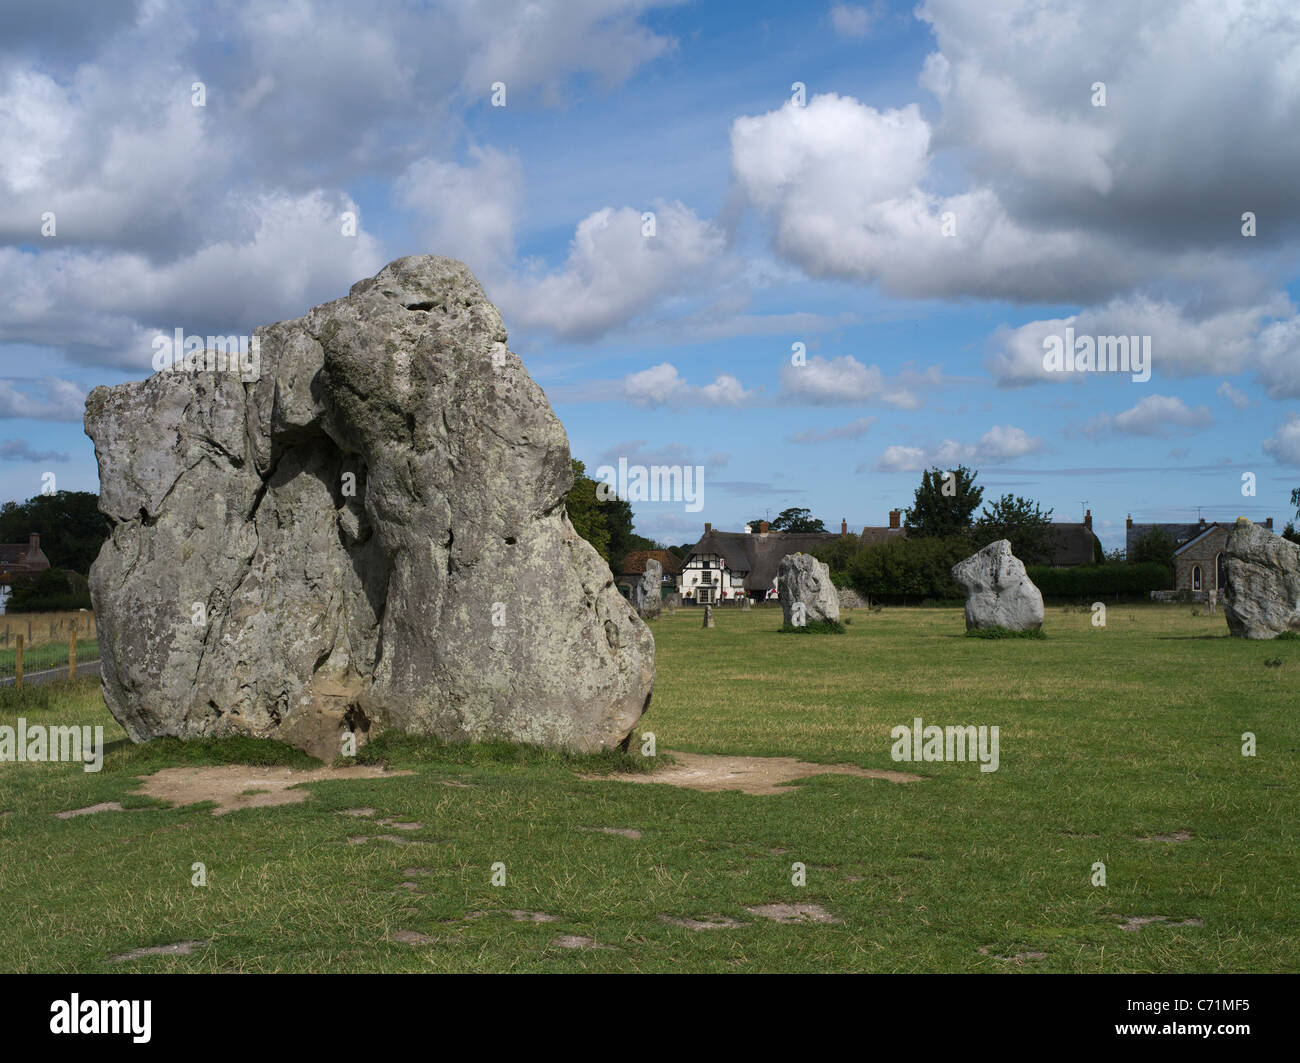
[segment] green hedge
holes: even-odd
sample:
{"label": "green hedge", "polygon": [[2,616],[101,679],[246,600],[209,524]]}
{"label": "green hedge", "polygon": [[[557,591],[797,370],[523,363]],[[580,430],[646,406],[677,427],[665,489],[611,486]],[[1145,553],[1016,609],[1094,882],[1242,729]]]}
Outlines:
{"label": "green hedge", "polygon": [[1046,599],[1063,599],[1088,601],[1121,598],[1148,598],[1151,591],[1171,589],[1172,585],[1172,574],[1166,566],[1153,562],[1131,564],[1123,563],[1093,564],[1070,567],[1028,566],[1027,573]]}
{"label": "green hedge", "polygon": [[63,569],[51,568],[43,572],[36,580],[29,582],[16,582],[6,608],[11,613],[66,611],[92,608],[87,578],[78,573]]}

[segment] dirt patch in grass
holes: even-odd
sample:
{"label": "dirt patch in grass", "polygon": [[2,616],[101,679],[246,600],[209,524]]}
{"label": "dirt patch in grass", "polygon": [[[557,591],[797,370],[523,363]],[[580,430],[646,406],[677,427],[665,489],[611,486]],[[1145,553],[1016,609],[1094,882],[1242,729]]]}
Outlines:
{"label": "dirt patch in grass", "polygon": [[141,948],[111,957],[112,962],[126,962],[148,956],[159,955],[189,955],[197,948],[205,946],[208,942],[202,941],[186,941],[173,944]]}
{"label": "dirt patch in grass", "polygon": [[643,775],[623,774],[607,776],[581,776],[588,781],[613,779],[634,783],[660,783],[709,792],[736,790],[751,794],[766,795],[794,792],[783,784],[815,775],[834,774],[879,779],[897,783],[923,782],[923,776],[888,770],[865,769],[849,764],[817,764],[786,757],[723,756],[671,751],[675,763],[651,774]]}
{"label": "dirt patch in grass", "polygon": [[553,940],[551,944],[556,947],[568,949],[613,949],[613,946],[598,943],[593,939],[578,935],[563,935]]}
{"label": "dirt patch in grass", "polygon": [[1194,917],[1178,920],[1161,915],[1153,916],[1117,916],[1121,921],[1121,929],[1130,932],[1136,932],[1149,925],[1160,924],[1171,927],[1204,927],[1204,920]]}
{"label": "dirt patch in grass", "polygon": [[1014,962],[1018,964],[1023,964],[1027,961],[1036,961],[1046,959],[1048,955],[1044,952],[1031,950],[1018,952],[1011,956],[992,954],[988,947],[981,947],[978,951],[982,954],[1004,962]]}
{"label": "dirt patch in grass", "polygon": [[79,809],[55,813],[56,818],[67,820],[66,819],[108,811],[124,811],[123,806],[117,802],[104,802],[98,804]]}
{"label": "dirt patch in grass", "polygon": [[636,829],[630,828],[598,827],[580,827],[581,831],[594,832],[616,835],[633,840],[640,840],[642,836],[642,832]]}
{"label": "dirt patch in grass", "polygon": [[721,915],[708,915],[701,919],[685,917],[676,917],[660,914],[661,921],[669,925],[685,928],[696,932],[715,929],[739,928],[750,925]]}
{"label": "dirt patch in grass", "polygon": [[[304,802],[308,796],[308,790],[292,788],[304,783],[338,780],[392,777],[412,774],[405,771],[386,771],[377,767],[357,765],[341,768],[325,767],[301,770],[286,767],[227,765],[219,766],[166,768],[141,779],[141,788],[135,792],[179,806],[207,802],[217,803],[212,815],[218,816],[245,808],[276,806]],[[364,814],[363,810],[353,810],[353,814]]]}
{"label": "dirt patch in grass", "polygon": [[1149,842],[1181,842],[1190,840],[1193,836],[1189,831],[1177,831],[1172,833],[1162,834],[1157,834],[1137,839],[1140,841]]}
{"label": "dirt patch in grass", "polygon": [[358,835],[347,837],[347,843],[351,845],[360,845],[372,841],[384,841],[398,845],[406,845],[411,844],[410,839],[400,837],[395,835],[387,834],[379,834],[381,835],[367,836]]}
{"label": "dirt patch in grass", "polygon": [[438,943],[440,939],[414,931],[406,930],[401,930],[393,933],[390,937],[391,941],[402,944],[421,945]]}
{"label": "dirt patch in grass", "polygon": [[747,911],[754,915],[785,924],[815,923],[826,924],[842,924],[841,920],[819,905],[807,903],[793,904],[774,903],[752,907],[747,907]]}

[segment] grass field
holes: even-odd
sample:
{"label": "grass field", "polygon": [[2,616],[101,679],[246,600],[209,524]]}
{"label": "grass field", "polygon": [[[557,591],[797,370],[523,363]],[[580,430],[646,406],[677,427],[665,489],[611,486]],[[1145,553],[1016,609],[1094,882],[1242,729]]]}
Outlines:
{"label": "grass field", "polygon": [[[131,746],[105,711],[93,681],[0,693],[0,723],[104,723],[111,746],[101,774],[64,764],[0,764],[0,969],[8,971],[1300,971],[1300,641],[1261,643],[1227,638],[1223,617],[1198,617],[1187,607],[1111,607],[1106,628],[1092,627],[1090,612],[1048,608],[1047,639],[968,640],[959,609],[856,611],[844,636],[783,636],[777,610],[718,611],[712,631],[689,609],[655,622],[658,674],[653,705],[636,732],[654,731],[659,750],[778,756],[917,772],[925,781],[904,784],[835,774],[805,779],[777,797],[620,782],[619,770],[642,767],[641,757],[571,758],[502,746],[448,749],[407,740],[379,741],[362,752],[412,776],[313,783],[306,803],[212,815],[210,806],[167,807],[133,794],[138,776],[172,764],[268,761],[307,765],[306,757],[284,747],[247,741]],[[920,716],[926,723],[999,726],[1000,768],[985,774],[973,763],[894,764],[889,731]],[[840,922],[781,924],[746,911],[771,903],[818,905]],[[129,949],[201,941],[191,954],[111,961]],[[54,813],[114,800],[127,809],[59,820]],[[745,925],[695,931],[664,920],[727,918]],[[1241,755],[1245,731],[1257,736],[1258,755]],[[197,861],[206,864],[207,886],[189,884]],[[792,863],[806,864],[807,885],[792,885]],[[1160,916],[1166,920],[1124,930],[1125,919]],[[607,947],[561,948],[565,935]],[[1092,885],[1094,863],[1105,863],[1106,886]],[[490,884],[495,862],[505,864],[505,886]],[[373,817],[338,814],[366,806]],[[635,839],[599,828],[640,831]]]}

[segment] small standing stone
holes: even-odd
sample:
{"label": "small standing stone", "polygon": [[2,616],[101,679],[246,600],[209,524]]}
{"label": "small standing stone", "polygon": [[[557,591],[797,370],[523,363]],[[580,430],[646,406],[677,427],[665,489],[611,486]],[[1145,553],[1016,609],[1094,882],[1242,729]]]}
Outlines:
{"label": "small standing stone", "polygon": [[1045,617],[1041,593],[1028,577],[1023,563],[1013,555],[1009,540],[999,540],[988,545],[952,568],[951,577],[966,589],[968,596],[965,608],[966,629],[1002,628],[1015,631],[1039,630]]}
{"label": "small standing stone", "polygon": [[752,602],[747,594],[742,596],[741,601],[741,606],[742,610],[747,611],[752,608]]}
{"label": "small standing stone", "polygon": [[705,628],[713,628],[715,625],[711,605],[704,605],[704,617],[702,626]]}
{"label": "small standing stone", "polygon": [[[829,567],[809,554],[795,553],[782,558],[778,570],[778,591],[785,624],[795,626],[839,620],[839,598],[830,576]],[[801,603],[802,609],[794,608]]]}
{"label": "small standing stone", "polygon": [[658,560],[651,558],[647,560],[645,570],[634,589],[634,602],[638,615],[645,620],[658,619],[662,606],[662,565]]}

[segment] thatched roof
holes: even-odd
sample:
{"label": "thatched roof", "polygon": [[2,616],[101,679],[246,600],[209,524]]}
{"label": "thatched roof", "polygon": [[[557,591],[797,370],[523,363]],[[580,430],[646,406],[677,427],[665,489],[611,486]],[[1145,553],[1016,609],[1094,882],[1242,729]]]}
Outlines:
{"label": "thatched roof", "polygon": [[647,560],[653,559],[660,562],[664,575],[677,575],[682,569],[682,561],[669,550],[636,550],[628,553],[621,562],[616,574],[622,576],[640,575],[644,573]]}
{"label": "thatched roof", "polygon": [[756,533],[735,533],[709,530],[691,550],[691,556],[712,554],[722,557],[731,572],[745,575],[743,585],[746,590],[765,591],[771,588],[776,578],[781,559],[788,555],[801,552],[810,553],[830,541],[840,538],[839,533],[792,533],[778,532]]}

